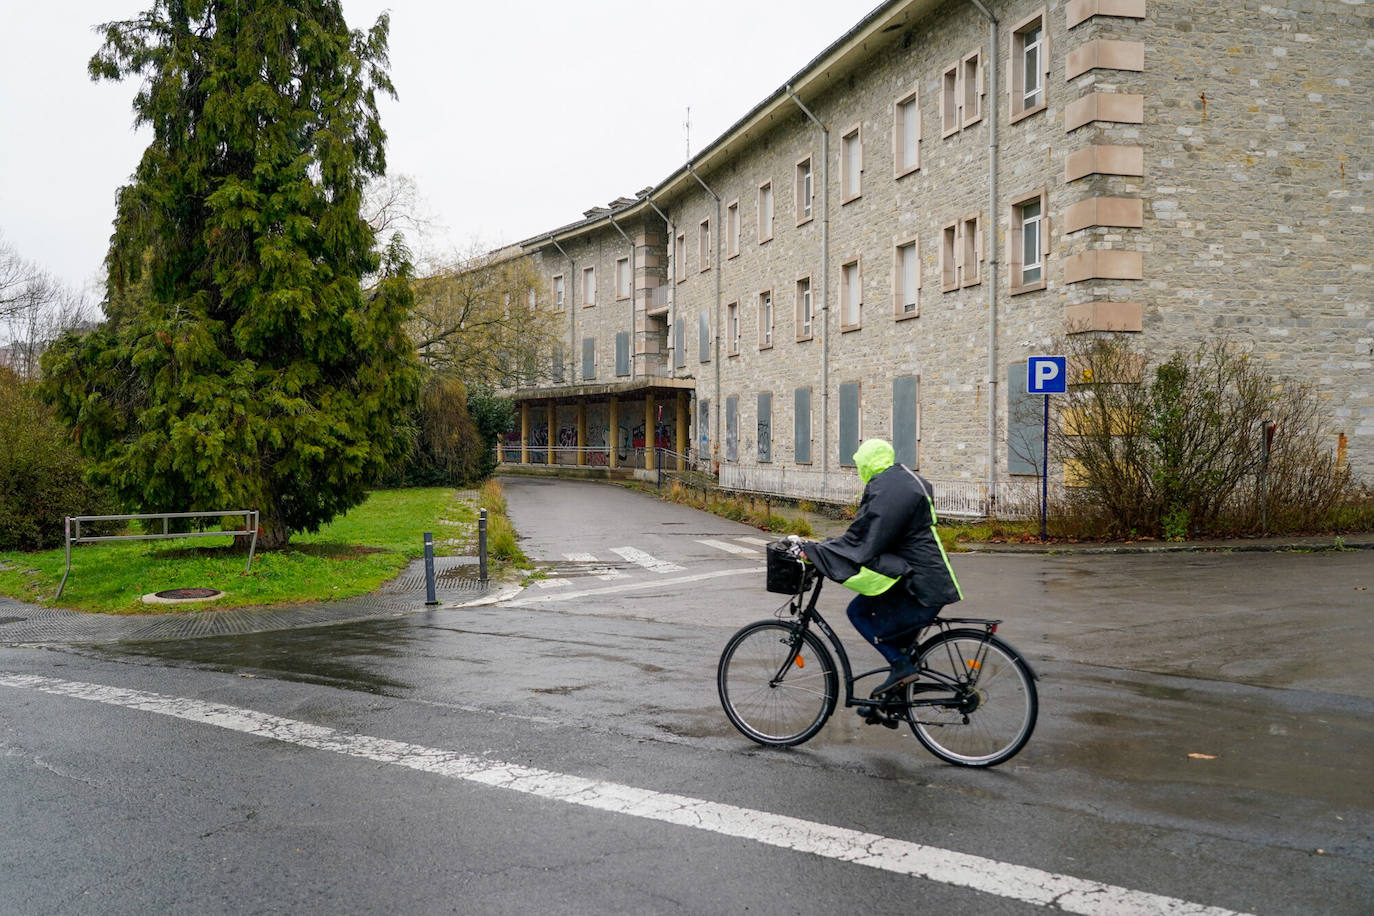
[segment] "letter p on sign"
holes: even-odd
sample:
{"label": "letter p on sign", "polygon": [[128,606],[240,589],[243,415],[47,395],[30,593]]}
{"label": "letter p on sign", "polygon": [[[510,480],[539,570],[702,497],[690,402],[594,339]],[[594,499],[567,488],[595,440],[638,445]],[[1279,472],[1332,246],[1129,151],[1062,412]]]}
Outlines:
{"label": "letter p on sign", "polygon": [[1067,389],[1066,356],[1033,356],[1028,358],[1027,389],[1028,394],[1058,394],[1065,393]]}

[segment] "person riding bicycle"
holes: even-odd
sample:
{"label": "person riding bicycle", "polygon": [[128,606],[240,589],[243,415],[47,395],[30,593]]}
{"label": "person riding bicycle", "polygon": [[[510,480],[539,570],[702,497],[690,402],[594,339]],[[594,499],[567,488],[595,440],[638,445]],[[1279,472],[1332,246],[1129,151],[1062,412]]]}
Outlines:
{"label": "person riding bicycle", "polygon": [[907,652],[918,631],[936,617],[943,606],[962,599],[962,593],[935,528],[937,520],[931,484],[906,466],[895,463],[894,449],[885,439],[864,440],[853,457],[865,487],[856,517],[842,536],[802,544],[803,558],[813,563],[821,574],[858,592],[846,611],[854,627],[891,664],[891,674],[873,693],[874,698],[914,681],[919,671]]}

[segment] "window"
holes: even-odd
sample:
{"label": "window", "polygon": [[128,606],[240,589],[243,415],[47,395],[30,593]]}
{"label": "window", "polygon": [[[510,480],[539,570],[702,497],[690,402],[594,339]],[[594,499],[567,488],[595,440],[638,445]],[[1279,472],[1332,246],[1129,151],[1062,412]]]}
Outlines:
{"label": "window", "polygon": [[732,395],[726,398],[725,431],[725,461],[730,462],[738,462],[739,400],[738,396]]}
{"label": "window", "polygon": [[563,345],[560,343],[554,343],[552,351],[552,379],[555,384],[562,384],[565,380],[565,357]]}
{"label": "window", "polygon": [[595,337],[587,337],[582,339],[582,376],[584,380],[591,380],[595,378]]}
{"label": "window", "polygon": [[805,277],[797,280],[796,287],[795,318],[796,330],[796,339],[799,341],[812,339],[813,306],[812,301],[812,286],[810,277]]}
{"label": "window", "polygon": [[1010,286],[1012,294],[1045,289],[1044,256],[1048,253],[1045,219],[1045,191],[1042,189],[1012,201],[1008,246],[1008,260],[1010,264]]}
{"label": "window", "polygon": [[760,243],[770,240],[773,236],[774,203],[773,190],[771,181],[760,185],[758,193],[758,237]]}
{"label": "window", "polygon": [[709,362],[711,358],[710,349],[711,338],[710,333],[710,320],[707,311],[702,311],[699,316],[699,362],[704,363]]}
{"label": "window", "polygon": [[860,326],[862,294],[860,263],[857,258],[843,264],[841,268],[841,330],[851,330]]}
{"label": "window", "polygon": [[698,456],[703,457],[710,454],[710,444],[711,440],[709,420],[710,414],[710,400],[704,398],[698,400]]}
{"label": "window", "polygon": [[757,459],[759,463],[771,463],[771,393],[760,393],[757,397]]}
{"label": "window", "polygon": [[738,200],[728,204],[726,212],[726,233],[727,257],[732,258],[738,256],[740,252],[740,235],[741,231]]}
{"label": "window", "polygon": [[563,275],[555,275],[553,278],[553,285],[555,302],[556,308],[561,310],[565,305],[565,283]]}
{"label": "window", "polygon": [[527,308],[530,313],[534,313],[537,306],[537,300],[536,291],[532,286],[527,292]]}
{"label": "window", "polygon": [[1045,109],[1049,64],[1044,32],[1045,14],[1041,11],[1014,29],[1011,36],[1010,101],[1010,121],[1015,121]]}
{"label": "window", "polygon": [[616,295],[618,300],[629,299],[631,294],[631,271],[628,257],[617,259],[615,266],[616,280]]}
{"label": "window", "polygon": [[860,420],[860,384],[856,382],[839,384],[839,467],[855,467],[854,454],[858,448],[862,432]]}
{"label": "window", "polygon": [[919,168],[920,119],[917,94],[914,92],[897,101],[894,108],[894,175],[900,177]]}
{"label": "window", "polygon": [[685,233],[679,233],[676,237],[674,245],[674,273],[676,281],[681,282],[687,280],[686,253],[686,238]]}
{"label": "window", "polygon": [[942,228],[940,256],[941,288],[945,292],[959,288],[958,260],[959,249],[958,244],[958,223],[949,223]]}
{"label": "window", "polygon": [[1007,437],[1007,457],[1008,473],[1014,475],[1040,475],[1043,465],[1043,396],[1027,393],[1027,363],[1023,361],[1009,365],[1006,386],[1008,404]]}
{"label": "window", "polygon": [[919,313],[918,294],[920,282],[920,272],[917,243],[914,238],[896,245],[894,257],[894,315],[898,318],[914,317]]}
{"label": "window", "polygon": [[616,376],[630,376],[630,331],[617,332],[616,339]]}
{"label": "window", "polygon": [[943,73],[941,81],[941,113],[942,135],[946,137],[958,131],[960,127],[959,69],[956,65],[946,69]]}
{"label": "window", "polygon": [[760,292],[758,299],[759,325],[759,349],[771,348],[773,344],[773,311],[771,290]]}
{"label": "window", "polygon": [[811,160],[809,156],[797,162],[795,176],[795,198],[796,220],[799,225],[812,219],[813,213],[814,185]]}
{"label": "window", "polygon": [[588,267],[583,269],[582,276],[582,303],[584,307],[594,306],[596,303],[596,292],[595,267]]}
{"label": "window", "polygon": [[674,368],[686,368],[686,353],[685,346],[687,322],[680,316],[674,321],[674,333],[673,362]]}
{"label": "window", "polygon": [[842,187],[841,192],[842,204],[861,197],[862,154],[861,129],[857,125],[841,137],[841,164]]}
{"label": "window", "polygon": [[963,58],[960,76],[962,84],[962,126],[966,127],[980,120],[982,116],[981,103],[983,92],[983,80],[981,62],[981,52],[975,52]]}
{"label": "window", "polygon": [[735,302],[727,305],[726,310],[728,354],[735,355],[739,353],[740,332],[739,311],[739,304]]}
{"label": "window", "polygon": [[961,223],[960,286],[969,286],[978,284],[981,280],[980,269],[983,247],[980,229],[980,216],[974,215],[965,218]]}
{"label": "window", "polygon": [[797,388],[794,392],[794,459],[797,464],[811,464],[811,388]]}
{"label": "window", "polygon": [[699,254],[700,272],[708,271],[711,267],[712,259],[711,236],[711,227],[709,218],[700,222],[699,231]]}
{"label": "window", "polygon": [[913,469],[917,468],[919,431],[918,377],[913,375],[895,377],[893,381],[893,394],[892,441],[896,461]]}

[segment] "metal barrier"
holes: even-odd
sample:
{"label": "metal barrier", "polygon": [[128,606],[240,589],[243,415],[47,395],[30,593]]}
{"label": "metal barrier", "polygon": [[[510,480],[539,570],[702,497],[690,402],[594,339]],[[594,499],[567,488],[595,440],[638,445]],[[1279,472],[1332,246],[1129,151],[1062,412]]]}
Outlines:
{"label": "metal barrier", "polygon": [[[64,574],[55,597],[60,598],[71,570],[71,546],[75,544],[122,540],[171,539],[193,537],[250,536],[249,553],[245,572],[249,572],[255,551],[259,521],[259,510],[228,510],[223,511],[65,517],[65,554],[66,564]],[[162,533],[132,535],[81,535],[82,522],[139,521],[162,519]],[[245,520],[245,528],[238,530],[226,530],[179,532],[169,532],[169,519],[222,518],[227,516],[242,516]]]}

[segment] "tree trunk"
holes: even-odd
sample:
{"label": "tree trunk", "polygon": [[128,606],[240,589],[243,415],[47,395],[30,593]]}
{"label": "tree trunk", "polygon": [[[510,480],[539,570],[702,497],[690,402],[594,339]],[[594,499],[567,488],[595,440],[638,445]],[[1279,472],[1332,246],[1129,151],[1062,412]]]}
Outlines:
{"label": "tree trunk", "polygon": [[290,531],[278,518],[260,517],[257,547],[260,550],[279,550],[289,545]]}

